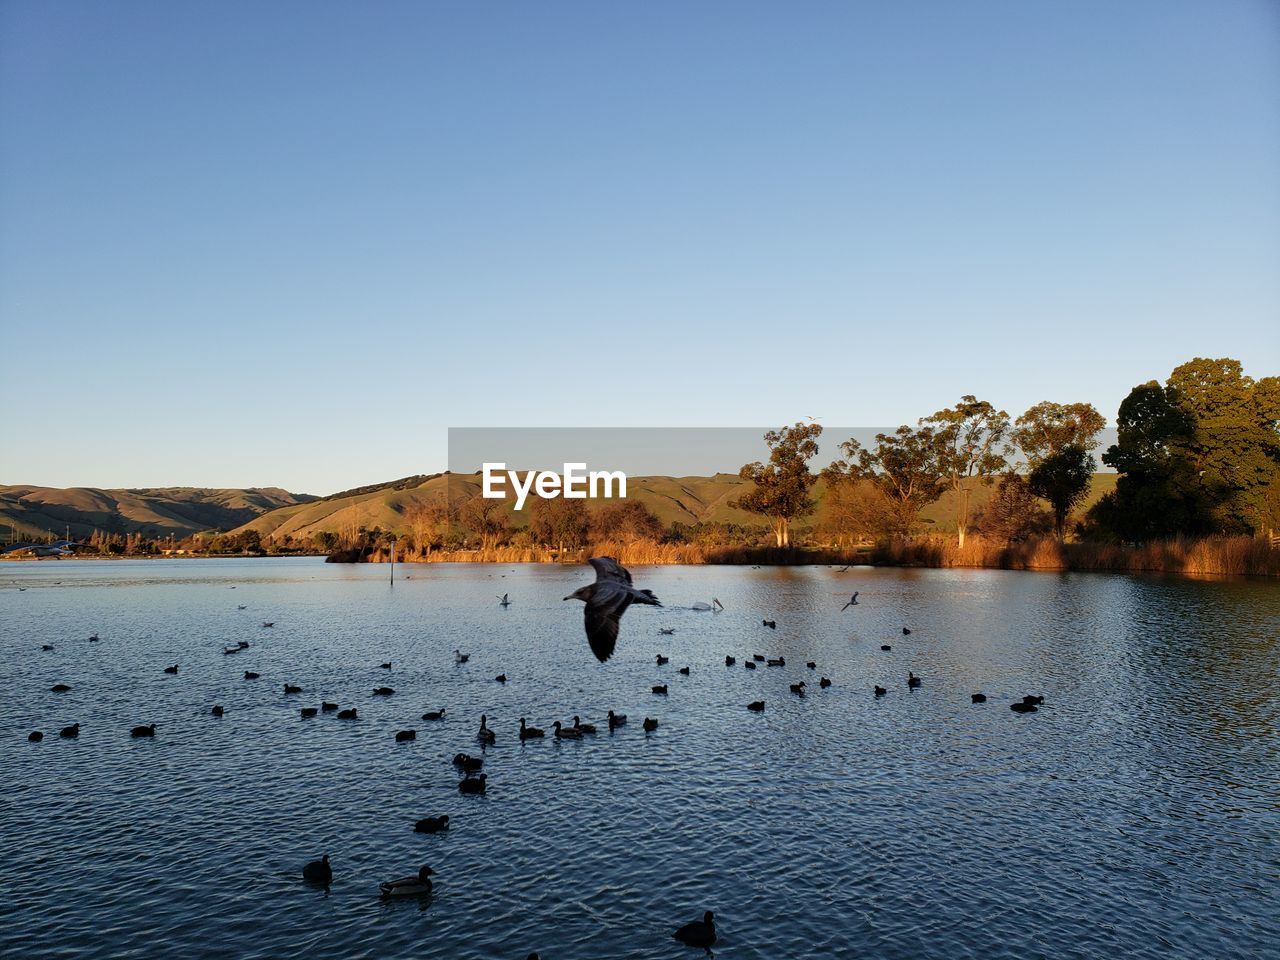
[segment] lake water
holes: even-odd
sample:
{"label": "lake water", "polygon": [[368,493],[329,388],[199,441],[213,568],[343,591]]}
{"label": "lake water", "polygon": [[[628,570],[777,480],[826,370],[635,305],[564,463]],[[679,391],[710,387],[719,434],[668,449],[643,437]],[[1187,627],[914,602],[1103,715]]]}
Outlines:
{"label": "lake water", "polygon": [[[594,577],[589,567],[401,565],[393,588],[385,566],[337,566],[311,559],[67,562],[0,564],[3,695],[0,707],[0,953],[6,957],[523,958],[534,949],[546,960],[698,957],[669,933],[710,908],[719,920],[718,958],[1276,957],[1280,936],[1280,587],[1273,583],[1010,572],[803,568],[636,567],[632,574],[669,606],[628,611],[614,660],[597,664],[584,641],[581,604],[560,599]],[[601,724],[608,708],[630,715],[627,727],[578,742],[518,742],[518,717],[545,728],[575,715]],[[452,754],[479,751],[474,734],[482,712],[499,734],[485,755],[488,795],[459,795]],[[437,872],[431,901],[381,902],[377,885],[426,863]],[[328,852],[336,874],[328,892],[302,883],[302,864]],[[359,708],[358,722],[298,715],[324,699]],[[447,812],[452,826],[442,835],[414,834],[415,819]],[[1046,706],[1026,716],[1008,709],[1025,694],[1043,694]],[[752,653],[786,657],[784,668],[743,669]],[[727,608],[717,615],[679,608],[716,596]],[[131,726],[156,722],[155,740],[130,739]],[[58,728],[80,721],[79,740],[59,739]],[[418,717],[442,706],[449,719],[433,725]],[[801,700],[787,686],[804,679],[811,693]],[[406,727],[419,731],[415,743],[393,742]],[[243,639],[252,646],[230,657],[222,649]],[[839,612],[854,589],[860,605]]]}

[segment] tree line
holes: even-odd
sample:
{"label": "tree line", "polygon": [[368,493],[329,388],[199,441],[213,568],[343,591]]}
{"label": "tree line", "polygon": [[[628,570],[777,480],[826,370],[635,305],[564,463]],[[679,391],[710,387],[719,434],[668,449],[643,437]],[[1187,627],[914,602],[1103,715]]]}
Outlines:
{"label": "tree line", "polygon": [[[1100,457],[1119,474],[1115,486],[1071,526],[1072,515],[1088,495],[1098,465],[1094,455],[1107,419],[1090,403],[1041,401],[1016,418],[973,395],[891,433],[879,433],[868,447],[851,438],[838,445],[843,456],[817,472],[811,469],[823,430],[818,422],[799,423],[766,433],[769,460],[743,465],[738,476],[754,485],[735,505],[768,519],[776,547],[791,546],[793,525],[816,510],[813,488],[820,478],[825,482],[827,503],[819,533],[836,542],[905,537],[917,527],[922,510],[952,491],[959,547],[976,526],[986,534],[1011,543],[1052,531],[1059,541],[1073,537],[1131,543],[1187,535],[1271,533],[1280,523],[1280,378],[1250,379],[1236,359],[1196,359],[1177,367],[1163,385],[1154,380],[1134,387],[1119,408],[1116,441]],[[997,485],[979,517],[970,507],[976,488]]]}

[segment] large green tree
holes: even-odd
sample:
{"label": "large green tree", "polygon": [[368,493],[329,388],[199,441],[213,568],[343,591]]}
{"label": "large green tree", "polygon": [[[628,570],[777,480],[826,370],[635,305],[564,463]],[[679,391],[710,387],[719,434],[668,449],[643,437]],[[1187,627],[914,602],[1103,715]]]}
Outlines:
{"label": "large green tree", "polygon": [[744,465],[739,472],[740,478],[753,483],[753,490],[734,501],[733,506],[767,517],[772,527],[777,547],[790,546],[791,522],[814,511],[815,502],[810,496],[810,491],[817,478],[809,469],[808,461],[818,453],[817,439],[822,433],[821,424],[796,422],[793,426],[767,432],[764,438],[771,452],[768,463],[756,462]]}
{"label": "large green tree", "polygon": [[934,430],[928,427],[912,428],[903,424],[892,434],[876,434],[874,449],[863,448],[858,441],[851,439],[840,445],[845,459],[834,462],[822,472],[825,480],[832,485],[866,479],[874,483],[893,504],[898,518],[896,530],[906,532],[916,520],[920,510],[940,497],[948,484],[941,465],[945,450]]}
{"label": "large green tree", "polygon": [[975,482],[990,484],[995,476],[1007,467],[1008,447],[1006,441],[1010,428],[1010,416],[986,401],[981,401],[972,395],[965,395],[954,407],[941,410],[919,422],[935,431],[939,447],[939,467],[949,486],[956,493],[956,520],[959,545],[964,546],[969,524],[971,488]]}
{"label": "large green tree", "polygon": [[1047,501],[1053,510],[1055,532],[1059,541],[1065,540],[1066,521],[1071,512],[1087,495],[1096,466],[1094,458],[1082,445],[1068,444],[1040,459],[1032,469],[1028,478],[1028,487],[1031,492]]}
{"label": "large green tree", "polygon": [[1119,407],[1117,443],[1107,450],[1102,460],[1119,472],[1116,489],[1099,503],[1090,516],[1106,533],[1129,541],[1187,534],[1252,532],[1266,525],[1268,502],[1280,471],[1280,378],[1269,377],[1256,381],[1245,375],[1237,360],[1197,358],[1176,368],[1163,386],[1154,380],[1134,388]]}

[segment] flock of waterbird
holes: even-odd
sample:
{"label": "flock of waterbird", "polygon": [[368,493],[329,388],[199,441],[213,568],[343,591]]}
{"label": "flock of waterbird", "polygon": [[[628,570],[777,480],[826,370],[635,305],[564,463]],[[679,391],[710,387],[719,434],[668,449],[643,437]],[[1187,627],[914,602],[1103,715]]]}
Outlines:
{"label": "flock of waterbird", "polygon": [[[611,557],[595,557],[589,561],[598,578],[564,598],[585,601],[584,626],[591,652],[603,663],[615,652],[622,615],[632,603],[662,606],[652,591],[635,588],[629,572]],[[432,891],[433,868],[425,864],[414,874],[381,883],[378,890],[383,897],[428,897]],[[452,757],[452,764],[463,777],[456,785],[461,794],[478,795],[486,793],[489,775],[482,771],[485,757],[459,752]],[[717,939],[713,913],[707,910],[702,919],[680,926],[671,936],[687,945],[709,948]],[[551,736],[557,740],[580,740],[597,734],[598,726],[573,715],[571,724],[553,721]],[[358,709],[323,700],[320,706],[300,706],[301,718],[333,713],[340,720],[359,720]],[[328,854],[304,865],[303,880],[327,887],[334,877]],[[414,832],[432,834],[448,831],[450,818],[447,814],[416,820]],[[785,658],[754,654],[742,662],[746,670],[787,666]],[[495,745],[498,735],[482,713],[475,737],[481,749]],[[521,743],[547,738],[547,733],[521,717],[516,735]],[[1028,695],[1009,706],[1016,713],[1032,713],[1044,704],[1044,696]],[[628,723],[626,717],[610,709],[602,724],[611,734]],[[135,738],[155,738],[158,725],[151,723],[131,727],[130,735]],[[447,709],[424,711],[421,720],[436,723],[446,719]],[[80,722],[59,729],[59,737],[72,740],[80,735]],[[806,680],[789,683],[790,693],[804,698],[810,690]],[[416,728],[396,731],[395,743],[416,741]],[[246,640],[223,649],[224,655],[235,655],[251,647]],[[695,604],[692,609],[720,611],[724,606],[714,598],[712,602]],[[648,734],[658,729],[658,719],[645,716],[641,728]],[[920,688],[923,680],[909,670],[906,681],[909,690]],[[392,687],[378,686],[372,689],[372,696],[389,697],[396,693]],[[745,705],[748,712],[763,713],[766,701],[754,700]],[[299,685],[282,683],[285,697],[304,693]],[[454,662],[459,666],[468,663],[471,655],[455,649]],[[50,688],[53,693],[67,693],[73,688],[61,681]],[[668,683],[651,686],[653,695],[667,696]],[[825,690],[834,684],[830,678],[820,675],[818,687]],[[872,696],[879,698],[889,693],[886,687],[875,685]],[[988,702],[985,694],[973,693],[970,701],[975,704]],[[28,735],[29,742],[42,742],[44,734],[37,730]],[[856,591],[840,610],[859,605]],[[655,659],[658,666],[670,664],[670,657],[657,653]],[[733,654],[724,656],[725,667],[734,667],[738,660]],[[513,603],[508,593],[497,598],[504,609]],[[222,718],[226,710],[215,703],[209,713]],[[162,668],[165,674],[179,674],[179,663]],[[777,620],[762,619],[763,628],[777,629]],[[259,680],[259,672],[244,671],[244,680]],[[661,627],[659,635],[672,635],[675,628]],[[817,671],[816,661],[806,661],[806,669]],[[493,680],[505,684],[508,678],[501,672]],[[275,621],[262,621],[263,629],[275,627]],[[390,661],[378,664],[381,669],[392,670]],[[683,666],[677,672],[689,676],[691,668]],[[100,642],[98,633],[88,637],[89,642]],[[881,644],[881,651],[892,651],[891,644]],[[902,635],[910,637],[912,630],[903,626]],[[53,645],[43,644],[43,651],[53,651]],[[527,960],[539,960],[535,952]]]}

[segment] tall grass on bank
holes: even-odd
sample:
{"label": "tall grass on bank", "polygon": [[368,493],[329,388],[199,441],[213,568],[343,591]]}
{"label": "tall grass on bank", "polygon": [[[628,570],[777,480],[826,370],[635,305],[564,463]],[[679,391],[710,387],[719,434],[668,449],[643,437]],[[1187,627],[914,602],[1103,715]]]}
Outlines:
{"label": "tall grass on bank", "polygon": [[1025,570],[1047,570],[1161,572],[1208,576],[1235,575],[1280,576],[1280,552],[1265,539],[1240,536],[1177,538],[1134,545],[1094,543],[1060,543],[1050,537],[1007,546],[977,537],[968,538],[963,548],[949,538],[931,537],[895,541],[880,545],[872,552],[872,562],[883,565],[941,567],[980,567]]}
{"label": "tall grass on bank", "polygon": [[[1247,575],[1280,577],[1280,551],[1264,539],[1240,536],[1172,539],[1135,545],[1092,543],[1061,543],[1050,537],[1010,545],[971,535],[962,548],[956,541],[939,535],[894,540],[867,548],[788,548],[660,542],[649,540],[598,542],[585,549],[561,552],[542,548],[504,546],[471,550],[433,550],[427,555],[398,555],[404,562],[580,563],[592,556],[615,556],[623,565],[702,564],[758,564],[763,565],[860,564],[915,567],[963,567],[1032,570],[1159,572],[1209,576]],[[379,548],[367,556],[370,563],[390,560],[389,549]]]}

